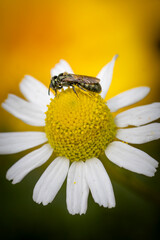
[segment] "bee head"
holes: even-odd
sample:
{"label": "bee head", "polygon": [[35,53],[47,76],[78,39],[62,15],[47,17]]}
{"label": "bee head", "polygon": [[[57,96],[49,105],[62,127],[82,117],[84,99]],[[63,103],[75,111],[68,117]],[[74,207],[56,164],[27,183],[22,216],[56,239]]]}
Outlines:
{"label": "bee head", "polygon": [[60,73],[57,78],[57,80],[60,84],[66,77],[66,75],[69,73],[63,72],[65,73]]}
{"label": "bee head", "polygon": [[57,76],[53,76],[51,79],[48,91],[49,96],[50,94],[50,88],[54,90],[56,89]]}
{"label": "bee head", "polygon": [[[61,74],[57,75],[59,76],[53,76],[51,79],[48,91],[49,96],[50,94],[50,88],[54,90],[56,94],[57,90],[57,89],[61,89],[63,87],[61,83],[61,80],[63,79],[60,78]],[[63,74],[62,75],[63,77]]]}

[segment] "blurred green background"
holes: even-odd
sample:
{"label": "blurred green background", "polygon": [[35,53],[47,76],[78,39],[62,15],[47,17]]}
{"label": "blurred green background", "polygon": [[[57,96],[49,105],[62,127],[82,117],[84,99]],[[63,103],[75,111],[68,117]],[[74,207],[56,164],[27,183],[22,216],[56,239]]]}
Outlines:
{"label": "blurred green background", "polygon": [[[152,93],[137,105],[159,101],[160,85],[160,0],[121,1],[115,0],[83,0],[79,1],[69,0],[52,1],[30,0],[7,0],[0,2],[1,11],[0,16],[1,31],[0,42],[1,53],[0,66],[1,75],[0,88],[0,101],[3,102],[9,92],[21,96],[18,85],[24,74],[29,74],[40,80],[48,86],[50,75],[50,69],[62,58],[67,60],[71,65],[76,73],[95,75],[106,63],[110,61],[114,54],[119,54],[114,73],[113,82],[109,91],[107,98],[133,87],[146,85],[151,87]],[[65,201],[65,183],[53,202],[44,207],[33,202],[32,197],[32,192],[35,184],[49,163],[31,172],[20,184],[13,185],[5,179],[7,169],[28,151],[8,156],[0,156],[0,189],[1,193],[0,204],[0,228],[1,239],[77,239],[159,239],[160,219],[159,203],[160,193],[160,173],[159,168],[155,177],[149,178],[121,169],[104,159],[104,164],[113,184],[117,204],[115,209],[106,209],[95,204],[90,195],[87,214],[80,216],[73,216],[68,214]],[[26,125],[13,117],[2,109],[0,109],[0,132],[36,130],[34,128]],[[135,147],[140,148],[159,161],[160,157],[159,150],[160,140]]]}

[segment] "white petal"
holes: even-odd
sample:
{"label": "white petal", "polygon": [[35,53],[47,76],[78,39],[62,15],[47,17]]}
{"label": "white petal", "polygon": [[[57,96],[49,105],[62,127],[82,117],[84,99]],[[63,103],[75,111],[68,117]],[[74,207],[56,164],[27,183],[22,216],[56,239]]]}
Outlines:
{"label": "white petal", "polygon": [[115,120],[116,125],[119,127],[126,127],[130,125],[137,126],[143,125],[150,122],[157,120],[159,117],[160,119],[160,103],[158,102],[151,104],[137,107],[127,110],[117,115],[114,120]]}
{"label": "white petal", "polygon": [[45,115],[40,109],[38,106],[28,102],[12,94],[9,94],[7,99],[6,99],[4,103],[2,103],[2,107],[7,111],[16,117],[20,119],[26,123],[33,126],[45,126]]}
{"label": "white petal", "polygon": [[39,145],[47,141],[46,134],[43,132],[38,132],[34,131],[36,132],[14,132],[4,133],[0,133],[0,154],[11,154],[20,152],[31,148]]}
{"label": "white petal", "polygon": [[33,200],[38,203],[43,203],[41,204],[46,205],[51,202],[52,202],[62,185],[66,177],[68,171],[69,165],[69,161],[67,158],[63,157],[58,157],[51,163],[42,175],[38,181],[34,189],[33,194]]}
{"label": "white petal", "polygon": [[60,60],[58,64],[56,64],[54,68],[51,69],[51,74],[52,78],[54,76],[60,75],[59,74],[64,72],[73,73],[73,72],[69,64],[64,60]]}
{"label": "white petal", "polygon": [[95,202],[99,204],[101,206],[108,207],[110,208],[115,207],[115,199],[113,190],[111,182],[107,173],[101,161],[96,158],[91,158],[93,159],[86,160],[85,164],[86,172],[86,176],[87,182],[91,191],[93,197]]}
{"label": "white petal", "polygon": [[107,101],[107,105],[111,111],[111,112],[115,112],[119,109],[133,104],[143,99],[149,93],[150,89],[149,87],[136,87],[138,88],[134,88],[119,94],[116,96],[112,98]]}
{"label": "white petal", "polygon": [[28,75],[26,75],[20,84],[20,89],[22,93],[28,101],[29,101],[39,106],[42,110],[44,113],[47,109],[47,106],[50,102],[50,98],[54,98],[54,96],[52,92],[51,91],[49,96],[48,93],[48,88],[43,84],[34,78]]}
{"label": "white petal", "polygon": [[102,91],[100,95],[103,97],[101,98],[105,98],[106,95],[110,86],[112,79],[113,71],[116,58],[117,60],[118,55],[115,55],[111,61],[101,69],[101,70],[97,76],[97,78],[101,79],[100,80],[100,83],[102,87]]}
{"label": "white petal", "polygon": [[158,162],[154,159],[144,152],[140,150],[130,146],[126,144],[121,142],[116,141],[109,144],[109,145],[105,151],[106,155],[110,161],[111,161],[119,166],[127,169],[134,172],[142,174],[148,176],[154,176],[156,169],[158,165]]}
{"label": "white petal", "polygon": [[140,144],[152,141],[160,138],[160,123],[154,123],[139,127],[125,129],[121,129],[117,130],[117,134],[116,137],[121,140],[126,142],[136,144]]}
{"label": "white petal", "polygon": [[40,166],[46,162],[49,159],[53,152],[53,150],[48,143],[40,148],[28,154],[22,158],[17,162],[7,171],[6,178],[9,180],[13,180],[13,182],[11,183],[15,184],[19,182],[30,172],[34,169]]}
{"label": "white petal", "polygon": [[80,161],[78,162],[73,162],[69,169],[67,181],[67,208],[70,214],[82,214],[86,213],[87,207],[88,196],[89,192],[89,188],[86,182],[85,173],[85,166],[84,162]]}

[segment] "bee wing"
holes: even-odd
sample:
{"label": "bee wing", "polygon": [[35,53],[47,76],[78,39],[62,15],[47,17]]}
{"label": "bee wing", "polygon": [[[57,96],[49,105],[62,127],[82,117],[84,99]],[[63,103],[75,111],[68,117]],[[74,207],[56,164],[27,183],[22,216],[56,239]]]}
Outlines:
{"label": "bee wing", "polygon": [[99,83],[100,81],[101,80],[95,77],[87,76],[82,75],[81,78],[82,76],[82,81],[89,84]]}
{"label": "bee wing", "polygon": [[69,74],[68,74],[65,79],[65,81],[70,82],[86,83],[89,84],[95,84],[100,82],[100,79],[93,77],[83,75]]}

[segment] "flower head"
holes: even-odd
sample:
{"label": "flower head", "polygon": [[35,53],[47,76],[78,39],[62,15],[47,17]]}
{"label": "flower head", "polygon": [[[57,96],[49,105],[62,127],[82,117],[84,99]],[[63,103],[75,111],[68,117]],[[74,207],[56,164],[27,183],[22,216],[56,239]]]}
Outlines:
{"label": "flower head", "polygon": [[45,129],[46,135],[50,144],[56,153],[60,156],[66,156],[71,162],[83,160],[84,161],[87,159],[94,157],[99,157],[104,151],[109,143],[115,139],[116,131],[116,126],[114,123],[113,117],[103,99],[97,94],[93,96],[88,96],[90,95],[84,93],[80,90],[76,89],[77,95],[73,92],[72,88],[60,93],[56,98],[52,99],[50,104],[46,113],[45,125]]}
{"label": "flower head", "polygon": [[[37,146],[43,144],[42,146],[26,155],[13,165],[7,172],[7,179],[12,181],[13,184],[20,182],[29,172],[45,163],[52,155],[54,151],[56,157],[46,169],[38,181],[33,192],[33,198],[35,202],[45,205],[52,202],[61,187],[67,175],[67,194],[66,198],[68,211],[72,214],[85,214],[87,207],[89,188],[95,202],[102,206],[111,208],[115,206],[115,197],[110,179],[102,163],[98,158],[105,152],[108,159],[117,165],[134,172],[149,176],[154,176],[158,163],[152,157],[140,150],[129,145],[128,143],[138,144],[145,143],[160,138],[160,123],[149,123],[160,118],[160,103],[154,103],[130,109],[120,113],[114,118],[112,113],[124,107],[128,106],[137,102],[144,98],[149,92],[149,87],[138,87],[122,93],[105,102],[105,98],[111,82],[116,55],[111,62],[104,66],[97,76],[101,81],[102,90],[101,94],[85,92],[77,87],[76,90],[77,96],[71,88],[64,89],[55,97],[52,92],[48,97],[48,89],[41,83],[32,77],[26,75],[20,84],[20,89],[26,100],[24,100],[14,95],[9,94],[7,99],[2,105],[3,108],[21,120],[30,125],[43,127],[43,131],[27,132],[22,132],[0,133],[0,154],[10,154],[20,152]],[[52,76],[65,72],[73,73],[72,69],[66,61],[62,60],[50,71]]]}

